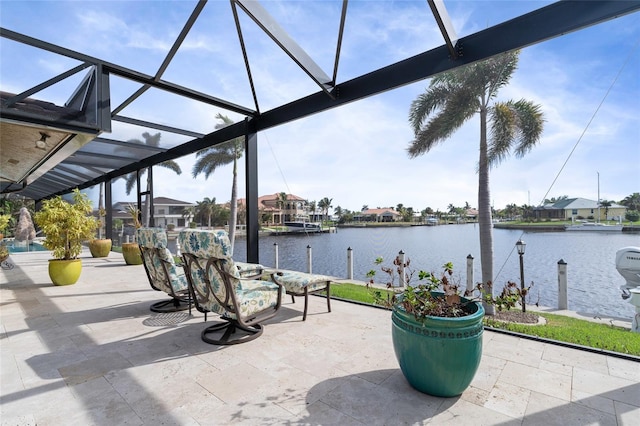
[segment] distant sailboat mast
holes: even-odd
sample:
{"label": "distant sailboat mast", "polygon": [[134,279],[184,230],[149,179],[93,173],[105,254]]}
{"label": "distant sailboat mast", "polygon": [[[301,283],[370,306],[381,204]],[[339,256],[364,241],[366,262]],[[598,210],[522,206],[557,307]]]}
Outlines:
{"label": "distant sailboat mast", "polygon": [[597,196],[598,214],[597,223],[601,222],[600,221],[601,216],[600,213],[600,204],[601,206],[600,197],[600,191],[599,176],[599,172],[597,172],[597,192],[598,190]]}

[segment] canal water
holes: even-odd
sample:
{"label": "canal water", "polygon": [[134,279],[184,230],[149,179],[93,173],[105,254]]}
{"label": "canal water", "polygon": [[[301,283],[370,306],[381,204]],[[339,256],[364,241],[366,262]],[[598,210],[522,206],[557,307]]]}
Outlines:
{"label": "canal water", "polygon": [[[498,290],[509,280],[520,283],[519,260],[515,244],[521,237],[527,245],[524,260],[524,277],[527,285],[533,282],[529,302],[548,307],[557,307],[558,261],[563,260],[567,263],[568,295],[568,308],[581,314],[611,316],[631,319],[635,311],[632,305],[622,299],[619,287],[625,281],[615,268],[615,252],[625,246],[640,246],[640,235],[627,233],[573,232],[525,232],[518,230],[494,229],[494,290]],[[478,224],[433,226],[376,228],[340,228],[337,233],[325,234],[261,236],[259,249],[260,263],[269,267],[275,266],[275,242],[278,246],[279,268],[307,271],[307,246],[311,247],[313,273],[324,274],[343,278],[347,278],[347,248],[352,248],[354,279],[365,281],[368,270],[377,269],[373,262],[378,255],[390,262],[403,249],[413,268],[438,272],[444,263],[451,261],[462,286],[466,284],[466,259],[468,255],[474,256],[474,282],[481,281]],[[237,238],[234,250],[236,260],[246,260],[246,239]],[[384,273],[378,272],[379,282],[383,281]]]}

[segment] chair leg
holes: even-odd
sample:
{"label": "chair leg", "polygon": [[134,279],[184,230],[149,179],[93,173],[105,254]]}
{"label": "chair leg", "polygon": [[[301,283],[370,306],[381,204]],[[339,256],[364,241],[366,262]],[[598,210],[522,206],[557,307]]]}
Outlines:
{"label": "chair leg", "polygon": [[180,311],[190,309],[191,306],[190,301],[174,298],[169,298],[171,299],[161,301],[154,303],[149,307],[152,312],[163,313],[177,312]]}
{"label": "chair leg", "polygon": [[[204,342],[215,345],[231,345],[243,343],[251,341],[257,338],[263,333],[264,329],[260,324],[245,327],[232,320],[228,320],[215,324],[204,329],[201,334],[201,337]],[[207,336],[211,334],[218,334],[223,332],[223,335],[218,339]]]}
{"label": "chair leg", "polygon": [[304,297],[305,299],[304,304],[303,321],[306,321],[308,305],[308,287],[305,286],[304,291]]}

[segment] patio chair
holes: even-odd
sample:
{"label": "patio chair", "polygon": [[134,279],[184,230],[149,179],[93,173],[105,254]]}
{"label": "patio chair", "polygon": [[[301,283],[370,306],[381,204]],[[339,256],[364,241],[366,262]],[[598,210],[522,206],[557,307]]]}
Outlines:
{"label": "patio chair", "polygon": [[167,234],[163,228],[147,228],[143,227],[136,230],[136,237],[140,249],[144,267],[151,286],[154,290],[166,292],[171,298],[151,304],[150,311],[162,313],[173,312],[189,309],[191,315],[191,299],[188,284],[182,267],[176,263],[173,256],[167,247]]}
{"label": "patio chair", "polygon": [[226,231],[186,230],[180,232],[179,238],[185,271],[196,309],[205,314],[205,322],[209,312],[218,313],[223,321],[205,328],[201,334],[202,341],[217,345],[231,345],[254,340],[262,334],[264,329],[260,323],[275,316],[280,307],[283,290],[282,286],[269,281],[242,277],[231,255],[231,245]]}

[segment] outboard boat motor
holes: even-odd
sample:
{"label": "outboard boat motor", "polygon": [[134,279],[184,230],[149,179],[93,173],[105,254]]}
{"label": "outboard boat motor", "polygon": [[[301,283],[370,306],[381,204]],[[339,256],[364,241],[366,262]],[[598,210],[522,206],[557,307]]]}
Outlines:
{"label": "outboard boat motor", "polygon": [[640,288],[640,247],[635,247],[632,246],[628,247],[624,247],[616,252],[616,268],[626,281],[626,283],[620,287],[623,293],[623,298],[626,299],[630,297],[629,290],[635,288]]}
{"label": "outboard boat motor", "polygon": [[635,306],[636,313],[632,322],[631,330],[640,333],[640,247],[629,246],[621,249],[616,252],[616,268],[626,281],[624,285],[620,286],[623,299],[629,299],[629,303]]}

